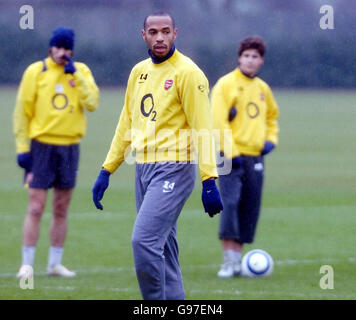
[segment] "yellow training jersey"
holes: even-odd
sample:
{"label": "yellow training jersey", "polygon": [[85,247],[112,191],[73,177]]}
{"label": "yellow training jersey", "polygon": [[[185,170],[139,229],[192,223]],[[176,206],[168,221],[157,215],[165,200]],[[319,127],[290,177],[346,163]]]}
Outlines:
{"label": "yellow training jersey", "polygon": [[52,60],[49,56],[43,61],[39,61],[32,64],[25,71],[21,81],[17,96],[16,104],[13,116],[14,124],[14,132],[16,140],[16,153],[29,152],[29,139],[35,139],[44,143],[60,145],[67,145],[78,143],[81,137],[85,136],[86,128],[86,118],[84,112],[84,108],[92,112],[98,107],[99,95],[99,90],[89,69],[85,64],[78,62],[73,63],[77,70],[74,74],[64,74],[64,65],[59,65]]}
{"label": "yellow training jersey", "polygon": [[191,161],[195,159],[193,151],[197,152],[200,171],[202,181],[217,176],[212,130],[211,112],[209,102],[209,82],[203,73],[192,60],[175,50],[172,56],[160,63],[153,63],[150,58],[138,63],[132,70],[128,81],[124,105],[111,146],[103,166],[107,170],[112,173],[118,168],[131,148],[136,154],[136,162],[145,163],[165,161]]}
{"label": "yellow training jersey", "polygon": [[[279,113],[279,109],[269,86],[261,79],[257,77],[250,78],[243,74],[239,68],[238,68],[219,79],[212,91],[213,127],[219,133],[217,141],[219,142],[219,149],[224,152],[226,157],[231,159],[241,154],[254,156],[259,155],[264,146],[264,142],[268,140],[277,145],[278,141],[278,133],[279,129],[277,121]],[[224,130],[228,129],[232,131],[232,142],[227,134],[224,141]]]}

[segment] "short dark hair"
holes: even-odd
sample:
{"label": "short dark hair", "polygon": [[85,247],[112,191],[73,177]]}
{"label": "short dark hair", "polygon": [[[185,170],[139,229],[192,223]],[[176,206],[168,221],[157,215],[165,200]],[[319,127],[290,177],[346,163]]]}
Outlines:
{"label": "short dark hair", "polygon": [[166,16],[170,17],[171,21],[172,19],[173,29],[175,28],[175,21],[174,19],[169,13],[165,12],[155,12],[153,13],[152,13],[146,16],[144,20],[143,26],[144,30],[146,29],[147,19],[152,16]]}
{"label": "short dark hair", "polygon": [[240,57],[245,50],[252,49],[256,49],[263,58],[266,51],[266,45],[264,41],[261,37],[257,36],[251,36],[242,40],[239,45],[238,52],[238,56]]}

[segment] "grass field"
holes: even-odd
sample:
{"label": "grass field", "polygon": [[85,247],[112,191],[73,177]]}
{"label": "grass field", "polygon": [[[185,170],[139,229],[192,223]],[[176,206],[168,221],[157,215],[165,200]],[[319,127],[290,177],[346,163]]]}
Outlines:
{"label": "grass field", "polygon": [[[236,300],[245,299],[356,299],[356,125],[355,92],[298,91],[276,91],[276,97],[281,109],[280,124],[280,144],[277,150],[267,158],[263,205],[255,243],[245,249],[260,248],[268,251],[275,260],[275,269],[271,278],[259,279],[236,278],[225,280],[217,278],[216,274],[221,262],[222,254],[217,236],[218,218],[211,219],[205,214],[200,200],[201,186],[198,179],[194,192],[186,204],[179,220],[178,233],[180,248],[180,260],[188,299]],[[22,226],[27,204],[27,194],[21,183],[23,173],[16,165],[12,124],[12,113],[16,92],[15,88],[2,88],[0,92],[1,99],[0,158],[0,299],[141,299],[133,265],[130,238],[135,216],[134,183],[134,166],[123,165],[111,178],[110,186],[103,201],[104,211],[99,213],[91,202],[91,189],[110,144],[120,112],[124,94],[118,90],[102,90],[100,107],[94,114],[88,114],[88,132],[81,145],[81,161],[78,183],[70,209],[69,230],[64,255],[63,264],[78,272],[75,279],[48,278],[45,273],[48,253],[51,192],[41,226],[41,233],[36,252],[34,290],[21,290],[15,275],[21,263]],[[334,269],[334,289],[320,289],[320,267],[328,264]]]}

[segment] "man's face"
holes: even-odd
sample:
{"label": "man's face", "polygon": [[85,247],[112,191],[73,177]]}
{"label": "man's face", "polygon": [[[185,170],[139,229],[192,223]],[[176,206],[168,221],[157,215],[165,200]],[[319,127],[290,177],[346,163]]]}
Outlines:
{"label": "man's face", "polygon": [[144,40],[147,43],[148,47],[153,55],[158,58],[162,58],[166,56],[170,50],[176,38],[177,34],[177,28],[173,29],[173,22],[169,16],[149,16],[146,21],[146,26],[145,30],[142,30],[142,35]]}
{"label": "man's face", "polygon": [[264,59],[260,54],[257,49],[246,49],[248,50],[244,50],[238,59],[239,66],[242,72],[246,74],[251,77],[256,75],[263,64],[264,63]]}
{"label": "man's face", "polygon": [[68,60],[64,59],[64,56],[71,57],[72,57],[73,53],[73,51],[69,49],[66,49],[62,47],[58,47],[54,46],[50,48],[50,55],[55,62],[60,65],[64,65],[67,61]]}

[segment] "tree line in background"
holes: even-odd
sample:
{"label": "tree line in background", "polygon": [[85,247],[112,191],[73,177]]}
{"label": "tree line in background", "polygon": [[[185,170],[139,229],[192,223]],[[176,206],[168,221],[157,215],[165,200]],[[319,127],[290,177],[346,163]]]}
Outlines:
{"label": "tree line in background", "polygon": [[[34,1],[37,26],[34,30],[19,31],[18,25],[6,20],[4,8],[10,8],[10,2],[6,5],[2,4],[0,16],[2,23],[0,27],[0,57],[1,61],[0,84],[18,84],[25,69],[30,63],[42,59],[47,55],[49,36],[54,27],[69,21],[79,35],[75,50],[75,59],[85,63],[91,68],[99,86],[125,86],[130,70],[138,61],[147,58],[147,49],[139,34],[142,20],[146,13],[161,9],[174,14],[179,31],[176,43],[178,49],[192,58],[206,74],[211,84],[215,84],[216,80],[237,66],[237,45],[242,38],[251,34],[259,34],[265,38],[267,45],[265,63],[260,76],[273,87],[352,88],[356,87],[356,68],[355,59],[356,39],[354,34],[356,5],[345,0],[334,2],[335,10],[335,30],[322,31],[318,26],[320,15],[318,10],[321,0],[304,0],[289,2],[278,0],[263,1],[259,0],[242,1],[226,0],[217,1],[205,0],[188,1],[154,0],[141,1],[135,0],[100,1],[100,6],[94,1],[73,0],[77,7],[69,7],[69,1],[54,2]],[[14,0],[11,4],[15,11],[18,0]],[[13,19],[17,19],[18,11],[16,11]],[[136,17],[140,17],[138,26]]]}

